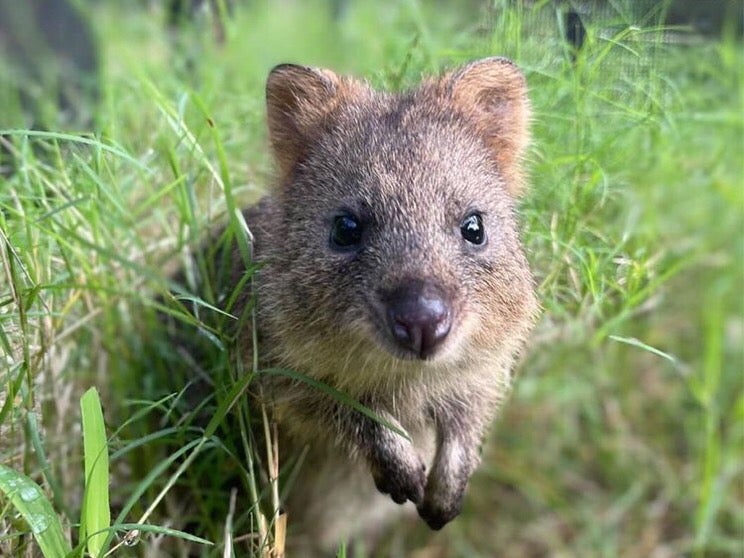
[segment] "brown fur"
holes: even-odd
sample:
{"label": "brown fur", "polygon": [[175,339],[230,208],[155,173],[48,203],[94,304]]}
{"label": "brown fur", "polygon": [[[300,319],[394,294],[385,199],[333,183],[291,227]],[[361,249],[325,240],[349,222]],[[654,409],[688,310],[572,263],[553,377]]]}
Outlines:
{"label": "brown fur", "polygon": [[[523,189],[520,159],[528,139],[529,108],[523,74],[508,60],[492,58],[474,62],[403,94],[377,92],[364,83],[323,70],[286,64],[273,69],[267,83],[268,127],[279,176],[273,193],[245,214],[255,240],[255,258],[262,264],[256,278],[261,365],[288,367],[345,392],[409,435],[410,440],[306,385],[276,376],[265,377],[264,390],[271,402],[282,433],[282,455],[309,445],[306,461],[287,503],[291,543],[299,556],[328,555],[343,538],[372,536],[404,510],[414,510],[436,530],[458,515],[467,483],[478,462],[481,439],[510,388],[512,368],[538,313],[532,278],[521,248],[513,202]],[[384,320],[390,304],[386,293],[418,283],[435,284],[451,319],[449,332],[431,357],[417,358],[397,345]],[[350,253],[331,249],[328,236],[336,215],[347,212],[360,216],[365,234],[361,247]],[[461,220],[474,209],[482,213],[487,243],[475,248],[464,241],[460,231]],[[242,342],[250,347],[251,334],[246,330]],[[236,264],[235,276],[242,274],[242,265]]]}

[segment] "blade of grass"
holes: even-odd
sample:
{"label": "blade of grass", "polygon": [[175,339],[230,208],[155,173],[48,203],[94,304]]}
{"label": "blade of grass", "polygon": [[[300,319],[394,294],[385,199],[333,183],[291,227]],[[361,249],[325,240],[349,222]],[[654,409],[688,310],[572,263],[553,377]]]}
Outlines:
{"label": "blade of grass", "polygon": [[662,351],[635,338],[622,337],[610,334],[609,339],[635,347],[642,349],[663,358],[676,365],[678,364],[677,358],[670,354]]}
{"label": "blade of grass", "polygon": [[45,558],[64,558],[72,550],[64,536],[61,524],[50,503],[39,486],[29,478],[4,465],[0,464],[0,489],[8,498],[17,511],[22,515],[29,526],[38,545]]}
{"label": "blade of grass", "polygon": [[70,512],[66,505],[62,496],[62,487],[53,473],[51,466],[42,443],[39,424],[35,413],[27,413],[27,427],[29,436],[34,450],[41,465],[44,478],[51,488],[53,497],[54,505],[56,509],[70,517]]}
{"label": "blade of grass", "polygon": [[89,553],[95,558],[101,556],[107,536],[106,531],[110,525],[109,488],[109,455],[102,410],[98,393],[95,388],[90,388],[83,396],[80,401],[82,414],[85,470],[85,487],[83,513],[81,524],[81,533],[89,535],[87,545]]}
{"label": "blade of grass", "polygon": [[[115,528],[119,528],[126,517],[130,512],[137,502],[158,477],[166,471],[175,461],[198,445],[202,443],[202,439],[200,438],[192,441],[170,455],[165,459],[154,466],[147,476],[139,482],[135,489],[131,492],[127,501],[122,508],[114,523]],[[149,516],[149,514],[141,518],[139,523],[143,523]]]}
{"label": "blade of grass", "polygon": [[380,417],[370,409],[346,394],[326,384],[292,370],[279,368],[261,369],[260,374],[285,376],[289,378],[303,382],[329,395],[343,404],[352,408],[367,417],[409,440],[411,439],[408,433]]}
{"label": "blade of grass", "polygon": [[140,523],[121,523],[111,528],[117,531],[125,531],[130,532],[136,530],[142,532],[151,532],[179,538],[200,544],[210,546],[214,545],[214,543],[210,541],[194,535],[175,529],[164,527]]}
{"label": "blade of grass", "polygon": [[85,136],[66,133],[25,129],[4,129],[0,131],[0,135],[5,136],[16,136],[35,137],[53,140],[59,140],[67,142],[85,145],[92,146],[112,154],[129,163],[143,171],[148,171],[147,167],[118,146],[106,144],[100,140]]}
{"label": "blade of grass", "polygon": [[711,296],[703,316],[705,338],[703,367],[701,375],[692,379],[690,386],[700,405],[703,418],[704,429],[700,468],[698,503],[694,519],[695,528],[694,555],[701,557],[705,555],[706,547],[710,539],[715,519],[721,499],[717,493],[718,483],[722,465],[722,450],[718,401],[723,359],[724,327],[723,310],[720,293]]}

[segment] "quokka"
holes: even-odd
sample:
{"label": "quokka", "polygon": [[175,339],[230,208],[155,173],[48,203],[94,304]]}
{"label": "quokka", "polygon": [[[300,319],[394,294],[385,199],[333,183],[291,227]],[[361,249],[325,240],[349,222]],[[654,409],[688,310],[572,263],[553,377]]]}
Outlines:
{"label": "quokka", "polygon": [[[400,94],[377,91],[364,82],[326,70],[287,64],[272,69],[266,87],[269,138],[278,173],[271,193],[243,213],[253,236],[253,256],[259,267],[253,277],[261,366],[290,368],[355,398],[378,417],[377,421],[308,384],[277,375],[262,376],[260,390],[277,423],[284,456],[304,448],[305,458],[285,504],[289,525],[289,556],[327,556],[344,540],[372,540],[395,518],[416,512],[434,530],[457,517],[486,431],[510,389],[515,364],[539,311],[532,278],[520,241],[514,205],[525,187],[520,161],[528,141],[529,105],[525,78],[513,63],[500,57],[472,62]],[[234,286],[246,272],[236,247],[229,274]],[[253,332],[245,326],[237,338],[249,359]]]}

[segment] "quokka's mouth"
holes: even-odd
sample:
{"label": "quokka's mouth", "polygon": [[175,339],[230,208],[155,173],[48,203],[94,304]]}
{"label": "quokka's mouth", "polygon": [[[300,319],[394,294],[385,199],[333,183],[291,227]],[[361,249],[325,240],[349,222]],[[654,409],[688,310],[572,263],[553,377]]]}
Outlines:
{"label": "quokka's mouth", "polygon": [[411,351],[398,351],[398,357],[404,360],[430,362],[437,360],[441,353],[445,352],[438,350],[436,351],[431,351],[424,353],[418,353]]}

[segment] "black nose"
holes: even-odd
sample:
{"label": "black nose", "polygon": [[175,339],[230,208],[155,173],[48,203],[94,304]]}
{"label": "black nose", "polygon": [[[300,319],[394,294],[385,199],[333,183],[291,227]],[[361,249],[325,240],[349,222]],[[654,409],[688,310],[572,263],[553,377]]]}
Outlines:
{"label": "black nose", "polygon": [[404,284],[386,295],[388,326],[393,338],[399,346],[414,353],[421,358],[427,358],[432,355],[449,333],[452,321],[451,304],[444,292],[434,284],[423,281],[415,281]]}

